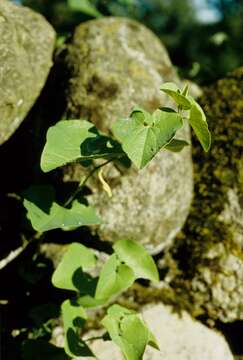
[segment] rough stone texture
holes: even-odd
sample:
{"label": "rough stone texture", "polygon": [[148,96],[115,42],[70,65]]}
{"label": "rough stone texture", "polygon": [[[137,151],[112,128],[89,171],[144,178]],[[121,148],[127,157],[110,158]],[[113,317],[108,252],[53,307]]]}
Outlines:
{"label": "rough stone texture", "polygon": [[[95,123],[98,128],[108,133],[112,123],[120,117],[126,117],[137,103],[151,112],[161,105],[168,105],[170,100],[159,91],[160,85],[166,81],[172,81],[179,82],[164,47],[151,31],[136,22],[123,18],[110,18],[92,21],[81,25],[76,29],[72,43],[69,45],[66,59],[71,75],[68,91],[68,104],[67,113],[73,118],[86,118]],[[129,238],[144,243],[152,253],[156,253],[171,243],[173,239],[184,223],[187,216],[192,196],[192,174],[191,151],[189,147],[178,154],[162,151],[155,158],[146,168],[139,172],[132,169],[126,170],[122,176],[118,170],[112,166],[107,166],[104,172],[104,177],[111,187],[113,195],[110,199],[98,181],[92,184],[93,195],[89,197],[89,201],[95,205],[104,221],[97,231],[103,240],[115,241],[121,238]],[[77,165],[66,168],[64,177],[65,181],[79,180],[83,169]],[[187,128],[183,134],[185,138],[189,138],[189,132]]]}
{"label": "rough stone texture", "polygon": [[18,127],[25,117],[39,95],[42,88],[45,82],[50,68],[52,64],[52,55],[54,46],[55,34],[53,29],[42,16],[25,7],[17,6],[5,0],[1,0],[0,3],[0,111],[1,115],[0,128],[0,144],[6,141]]}
{"label": "rough stone texture", "polygon": [[[143,316],[148,325],[155,336],[161,349],[160,351],[155,350],[148,346],[142,359],[147,360],[233,360],[233,356],[224,338],[219,334],[203,325],[200,322],[193,320],[185,311],[181,317],[174,313],[171,307],[160,304],[156,305],[151,305],[143,310]],[[100,360],[122,360],[123,358],[117,346],[109,341],[96,340],[92,343],[91,348]],[[53,334],[53,340],[58,346],[62,345],[63,337],[59,327]],[[88,338],[97,335],[97,331],[85,335]],[[86,357],[87,360],[92,359],[91,357]]]}
{"label": "rough stone texture", "polygon": [[201,102],[207,116],[213,137],[212,149],[207,155],[203,153],[197,143],[193,144],[193,156],[195,167],[195,197],[192,205],[192,209],[185,226],[183,233],[178,241],[181,245],[177,250],[175,258],[182,272],[175,282],[174,287],[178,289],[185,286],[184,292],[189,295],[189,301],[194,303],[194,307],[201,308],[201,312],[213,319],[219,319],[224,322],[231,322],[237,320],[243,320],[243,120],[243,68],[240,68],[226,78],[205,89]]}

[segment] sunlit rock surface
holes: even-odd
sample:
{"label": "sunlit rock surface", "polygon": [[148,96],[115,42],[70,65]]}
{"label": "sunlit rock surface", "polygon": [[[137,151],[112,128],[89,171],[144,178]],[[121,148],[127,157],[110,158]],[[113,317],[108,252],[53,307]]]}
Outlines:
{"label": "sunlit rock surface", "polygon": [[[159,351],[147,346],[143,360],[234,360],[233,356],[223,336],[207,327],[199,322],[194,320],[185,312],[180,316],[174,313],[171,307],[160,304],[156,305],[151,305],[143,310],[143,317],[156,338],[161,351]],[[97,340],[89,343],[96,356],[101,360],[122,360],[123,358],[118,347],[110,341]],[[54,333],[55,339],[52,340],[58,345],[62,345],[63,339],[63,335],[59,327]],[[86,335],[87,338],[97,336],[97,332],[93,331]],[[91,357],[86,357],[87,360],[92,359]],[[77,360],[83,358],[74,358]]]}
{"label": "sunlit rock surface", "polygon": [[52,64],[52,56],[55,39],[55,34],[53,29],[44,18],[40,15],[27,8],[15,5],[9,1],[1,0],[0,3],[0,112],[1,116],[0,125],[0,145],[10,137],[18,127],[25,117],[39,95],[42,88],[45,83],[48,73]]}
{"label": "sunlit rock surface", "polygon": [[[123,18],[106,18],[99,20],[95,20],[82,24],[76,29],[72,43],[68,47],[68,53],[66,61],[71,75],[67,92],[67,115],[72,118],[85,118],[92,121],[101,130],[108,134],[112,123],[120,117],[127,117],[134,106],[139,105],[149,111],[153,111],[160,106],[169,105],[169,100],[159,90],[161,84],[166,81],[180,82],[169,59],[167,52],[157,37],[148,29],[134,21]],[[89,198],[90,203],[94,204],[103,220],[103,224],[96,229],[102,240],[114,241],[124,238],[132,239],[146,245],[151,253],[157,253],[171,243],[185,222],[191,201],[193,184],[192,175],[191,148],[187,147],[179,154],[163,151],[156,156],[146,168],[138,172],[133,168],[129,170],[115,168],[111,165],[105,168],[103,176],[111,187],[113,195],[110,199],[99,181],[93,181],[90,185],[93,193]],[[85,170],[76,165],[65,168],[64,181],[79,180]],[[182,135],[187,139],[191,138],[187,128]]]}
{"label": "sunlit rock surface", "polygon": [[205,314],[212,319],[218,319],[224,322],[231,322],[237,320],[243,320],[243,67],[204,90],[204,95],[200,101],[207,115],[213,139],[211,151],[205,155],[195,141],[193,145],[193,155],[195,174],[195,195],[191,212],[186,223],[183,233],[178,241],[181,245],[176,252],[176,260],[181,271],[174,284],[175,289],[185,286],[182,293],[190,295],[188,301],[193,302],[198,311]]}

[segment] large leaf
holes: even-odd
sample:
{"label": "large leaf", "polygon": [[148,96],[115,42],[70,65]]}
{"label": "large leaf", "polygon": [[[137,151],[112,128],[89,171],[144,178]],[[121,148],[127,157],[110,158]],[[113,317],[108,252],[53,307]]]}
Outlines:
{"label": "large leaf", "polygon": [[182,127],[182,120],[180,115],[176,113],[158,110],[152,115],[148,116],[148,113],[140,109],[136,110],[131,115],[131,117],[127,119],[120,119],[112,127],[114,135],[120,142],[123,149],[133,163],[140,169],[144,167],[158,152],[161,149],[172,140],[175,135],[177,130]]}
{"label": "large leaf", "polygon": [[198,103],[192,98],[190,98],[192,106],[191,109],[189,118],[189,122],[195,133],[203,148],[206,152],[210,149],[211,143],[211,135],[209,131],[208,126],[204,112]]}
{"label": "large leaf", "polygon": [[113,247],[115,252],[118,256],[120,260],[130,267],[134,272],[137,278],[142,278],[157,282],[159,280],[159,276],[157,268],[155,263],[151,256],[147,253],[143,246],[140,245],[133,241],[127,240],[121,240],[116,242]]}
{"label": "large leaf", "polygon": [[100,17],[101,15],[101,14],[92,3],[91,1],[87,0],[68,0],[68,4],[72,11],[78,11],[91,16],[94,17]]}
{"label": "large leaf", "polygon": [[168,95],[173,98],[173,99],[176,103],[179,106],[183,109],[185,110],[189,110],[191,107],[191,103],[185,94],[187,94],[188,89],[184,91],[181,93],[179,88],[174,83],[168,82],[166,83],[165,83],[161,86],[160,90],[164,92]]}
{"label": "large leaf", "polygon": [[68,355],[72,357],[83,356],[93,356],[92,352],[86,344],[80,337],[80,329],[84,326],[87,316],[85,311],[82,306],[81,306],[69,300],[63,301],[62,308],[63,321],[65,336],[64,343],[64,347],[65,351]]}
{"label": "large leaf", "polygon": [[68,120],[64,121],[61,121],[48,129],[46,143],[41,158],[41,169],[45,172],[47,172],[71,162],[78,160],[88,160],[97,158],[110,156],[114,153],[116,153],[120,151],[118,144],[116,143],[106,136],[100,135],[93,124],[85,120]]}
{"label": "large leaf", "polygon": [[52,277],[52,282],[55,287],[63,289],[80,291],[82,286],[84,294],[87,291],[85,282],[84,280],[80,287],[78,277],[82,278],[83,272],[93,268],[96,264],[96,257],[93,251],[81,244],[77,243],[72,243],[63,257]]}
{"label": "large leaf", "polygon": [[118,305],[114,305],[109,308],[108,313],[102,321],[102,323],[108,332],[110,337],[120,348],[126,360],[141,360],[143,356],[146,346],[150,344],[155,347],[158,348],[154,337],[143,320],[140,315]]}
{"label": "large leaf", "polygon": [[128,288],[132,285],[135,280],[135,276],[133,271],[130,267],[126,265],[121,263],[118,259],[116,254],[113,254],[108,260],[103,267],[100,273],[95,295],[95,299],[108,299],[113,296],[118,294],[122,291]]}
{"label": "large leaf", "polygon": [[36,231],[43,232],[58,228],[65,229],[87,225],[92,225],[99,224],[100,220],[92,207],[81,204],[77,200],[73,201],[72,205],[70,209],[65,208],[61,206],[54,201],[54,192],[50,186],[33,186],[23,193],[24,197],[24,205],[27,210],[27,216]]}

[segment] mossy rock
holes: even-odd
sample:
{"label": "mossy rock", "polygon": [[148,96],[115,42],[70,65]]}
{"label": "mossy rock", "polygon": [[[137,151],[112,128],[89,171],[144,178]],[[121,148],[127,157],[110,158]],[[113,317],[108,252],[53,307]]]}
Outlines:
{"label": "mossy rock", "polygon": [[[157,37],[148,29],[135,21],[124,18],[105,18],[84,23],[77,27],[72,41],[67,50],[66,63],[70,73],[70,79],[67,91],[67,114],[69,118],[85,118],[93,122],[101,130],[109,134],[112,123],[119,118],[128,116],[135,105],[139,105],[149,111],[153,111],[161,105],[170,105],[168,98],[160,92],[159,88],[163,82],[169,81],[180,82],[170,61],[167,52]],[[156,253],[166,246],[170,244],[185,222],[191,202],[193,185],[192,173],[191,150],[189,146],[180,153],[160,152],[146,168],[139,172],[134,169],[118,171],[113,165],[107,166],[104,171],[103,176],[111,187],[113,195],[110,199],[99,181],[89,183],[93,194],[88,199],[97,209],[103,220],[103,224],[97,228],[100,239],[113,242],[119,239],[126,238],[132,239],[146,245],[152,253]],[[65,168],[64,181],[78,181],[85,169],[76,164]],[[187,139],[191,138],[187,128],[182,135]]]}
{"label": "mossy rock", "polygon": [[1,0],[0,3],[0,111],[1,115],[0,128],[0,145],[6,141],[15,131],[24,119],[39,95],[44,85],[52,63],[52,57],[55,41],[55,32],[49,23],[40,15],[25,7],[19,6],[5,0]]}
{"label": "mossy rock", "polygon": [[178,240],[179,246],[176,250],[174,255],[182,275],[176,278],[174,286],[178,289],[184,286],[185,292],[193,302],[193,306],[201,309],[202,313],[213,319],[218,319],[224,322],[231,322],[237,320],[243,320],[243,68],[240,68],[215,84],[204,89],[204,94],[200,102],[206,113],[212,134],[212,148],[208,154],[203,153],[197,142],[193,143],[195,194],[190,214],[183,231]]}

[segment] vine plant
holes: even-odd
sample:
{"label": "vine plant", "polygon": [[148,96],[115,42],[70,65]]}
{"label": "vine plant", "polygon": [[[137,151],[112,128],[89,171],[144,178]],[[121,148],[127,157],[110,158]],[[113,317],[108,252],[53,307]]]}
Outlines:
{"label": "vine plant", "polygon": [[[119,120],[114,123],[112,130],[114,137],[107,136],[99,132],[91,122],[84,120],[71,120],[61,121],[48,129],[46,143],[41,158],[41,168],[45,173],[71,162],[86,162],[90,168],[89,174],[84,177],[76,190],[62,206],[55,201],[54,191],[49,187],[33,187],[25,193],[24,205],[27,210],[27,216],[35,230],[40,234],[53,229],[60,228],[64,230],[72,229],[85,225],[96,225],[101,222],[94,209],[80,202],[78,195],[90,178],[95,172],[99,172],[99,177],[106,191],[111,195],[111,190],[102,175],[101,170],[110,162],[125,162],[129,159],[138,169],[144,168],[160,150],[179,152],[189,143],[176,137],[177,131],[183,127],[185,121],[191,125],[204,150],[209,151],[211,138],[204,112],[200,106],[188,93],[188,85],[182,91],[173,83],[165,83],[160,89],[171,97],[177,105],[177,111],[167,107],[159,108],[152,114],[138,107],[134,109],[128,118]],[[64,349],[68,356],[94,356],[87,342],[81,339],[80,330],[87,319],[89,309],[104,306],[108,308],[107,312],[101,323],[106,330],[104,339],[110,339],[119,346],[126,360],[141,360],[147,344],[159,349],[155,338],[142,319],[141,315],[116,304],[108,306],[112,299],[132,285],[136,279],[145,279],[155,282],[159,281],[158,271],[152,258],[141,245],[130,240],[124,239],[116,242],[113,246],[114,251],[103,266],[98,277],[93,277],[90,272],[96,265],[97,261],[94,250],[79,243],[72,243],[54,273],[52,279],[53,285],[58,288],[72,291],[70,298],[63,302],[61,306],[65,333],[65,340]],[[93,160],[101,159],[98,165]]]}

